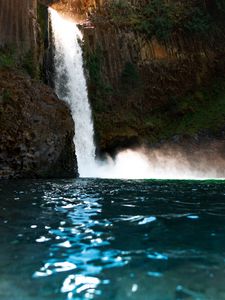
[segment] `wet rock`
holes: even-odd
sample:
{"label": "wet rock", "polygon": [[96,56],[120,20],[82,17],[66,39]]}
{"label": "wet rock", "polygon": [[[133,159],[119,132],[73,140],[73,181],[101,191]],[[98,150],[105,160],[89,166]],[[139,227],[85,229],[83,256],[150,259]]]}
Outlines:
{"label": "wet rock", "polygon": [[75,177],[77,174],[77,167],[73,140],[74,132],[74,124],[68,107],[63,101],[59,100],[50,88],[39,82],[31,79],[26,75],[17,71],[2,70],[0,73],[0,95],[3,100],[0,104],[0,179],[17,178],[62,178]]}

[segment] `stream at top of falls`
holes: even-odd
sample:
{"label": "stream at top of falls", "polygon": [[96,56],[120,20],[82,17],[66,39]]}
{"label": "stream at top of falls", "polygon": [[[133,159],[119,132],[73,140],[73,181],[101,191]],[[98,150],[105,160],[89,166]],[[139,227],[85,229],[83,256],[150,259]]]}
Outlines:
{"label": "stream at top of falls", "polygon": [[23,180],[0,183],[0,235],[1,239],[0,256],[0,300],[86,300],[90,299],[109,300],[178,300],[182,299],[203,300],[225,300],[225,186],[223,181],[171,181],[78,179],[74,180],[43,181],[39,180]]}

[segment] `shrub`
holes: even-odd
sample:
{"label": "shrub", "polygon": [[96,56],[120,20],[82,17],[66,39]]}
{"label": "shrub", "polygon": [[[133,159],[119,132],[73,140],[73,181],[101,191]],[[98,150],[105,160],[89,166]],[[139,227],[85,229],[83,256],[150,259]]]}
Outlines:
{"label": "shrub", "polygon": [[101,106],[104,101],[106,96],[113,94],[113,90],[112,86],[105,82],[104,78],[103,78],[101,65],[104,58],[101,50],[100,47],[97,47],[94,53],[89,53],[86,51],[85,55],[86,57],[85,62],[86,60],[86,65],[89,75],[89,92],[91,89],[91,93],[90,96],[92,101],[94,99],[95,104],[97,105],[97,104]]}
{"label": "shrub", "polygon": [[16,60],[15,55],[12,50],[7,47],[8,48],[4,48],[0,49],[0,68],[10,68],[16,65]]}
{"label": "shrub", "polygon": [[138,84],[140,79],[139,76],[138,71],[135,65],[130,62],[127,62],[125,65],[121,75],[121,80],[123,85],[127,87],[134,87]]}
{"label": "shrub", "polygon": [[183,23],[183,27],[184,31],[186,31],[190,33],[199,35],[199,34],[203,35],[207,34],[210,29],[212,20],[208,13],[199,7],[193,7],[186,11],[185,17],[186,21],[186,22]]}
{"label": "shrub", "polygon": [[214,15],[211,13],[209,8],[204,1],[177,1],[155,0],[148,1],[147,5],[139,6],[132,6],[129,1],[123,0],[116,1],[111,1],[107,4],[109,16],[114,23],[118,25],[131,26],[138,31],[143,33],[149,38],[155,37],[159,40],[167,40],[173,33],[180,32],[187,35],[198,35],[198,37],[204,37],[211,29],[211,33],[215,29],[214,25],[218,23],[217,16],[224,16],[225,8],[225,0],[216,0],[213,4],[214,10],[216,11]]}
{"label": "shrub", "polygon": [[35,77],[37,76],[37,68],[34,57],[34,54],[32,50],[30,50],[23,56],[22,60],[22,64],[21,62],[22,67],[30,76],[34,78]]}

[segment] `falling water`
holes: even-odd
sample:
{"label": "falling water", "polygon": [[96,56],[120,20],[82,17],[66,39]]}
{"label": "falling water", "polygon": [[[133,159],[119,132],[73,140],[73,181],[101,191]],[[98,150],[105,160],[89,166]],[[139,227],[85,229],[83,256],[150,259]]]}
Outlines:
{"label": "falling water", "polygon": [[94,134],[91,110],[88,100],[88,97],[86,84],[83,67],[82,50],[79,42],[82,40],[82,34],[75,23],[66,19],[54,10],[50,8],[49,10],[50,14],[52,29],[54,44],[54,61],[56,70],[55,79],[55,89],[58,96],[69,104],[75,124],[75,133],[74,142],[76,146],[76,152],[80,176],[84,177],[89,176],[89,171],[95,163],[95,147],[93,138]]}
{"label": "falling water", "polygon": [[69,104],[75,124],[75,135],[74,142],[76,146],[76,150],[79,172],[81,177],[118,178],[141,179],[145,178],[184,179],[193,179],[218,177],[221,172],[217,173],[215,166],[210,169],[206,163],[207,159],[197,166],[190,163],[182,153],[174,153],[166,155],[161,151],[151,151],[145,149],[131,150],[126,150],[119,153],[113,161],[110,157],[102,162],[95,159],[95,147],[93,138],[94,134],[91,110],[88,100],[87,88],[84,74],[83,65],[82,50],[79,42],[82,40],[82,35],[76,24],[72,21],[67,19],[52,9],[49,9],[50,13],[54,44],[54,60],[56,72],[55,77],[55,88],[58,96]]}

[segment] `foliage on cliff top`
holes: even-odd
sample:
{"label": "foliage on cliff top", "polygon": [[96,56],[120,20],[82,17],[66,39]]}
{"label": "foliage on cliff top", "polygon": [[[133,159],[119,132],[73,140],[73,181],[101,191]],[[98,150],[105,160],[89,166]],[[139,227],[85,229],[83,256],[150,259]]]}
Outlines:
{"label": "foliage on cliff top", "polygon": [[106,17],[117,26],[124,26],[129,27],[146,35],[150,38],[155,37],[160,40],[164,40],[169,38],[173,34],[181,33],[187,35],[195,35],[198,37],[203,38],[211,32],[219,31],[222,27],[220,22],[224,23],[225,0],[205,1],[198,0],[184,1],[173,0],[175,1],[156,0],[146,1],[146,3],[141,5],[133,5],[129,0],[118,0],[116,1],[111,1],[107,2],[103,11]]}

